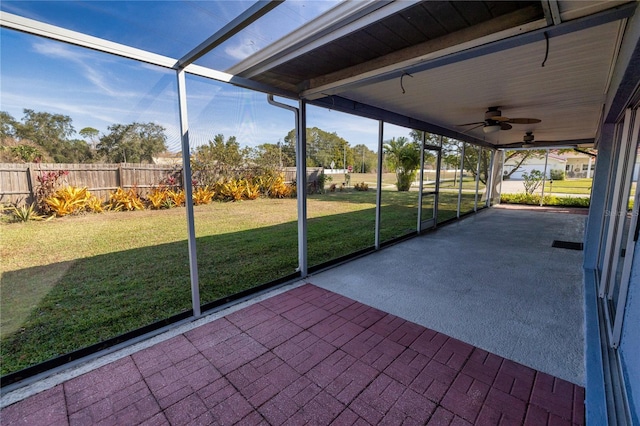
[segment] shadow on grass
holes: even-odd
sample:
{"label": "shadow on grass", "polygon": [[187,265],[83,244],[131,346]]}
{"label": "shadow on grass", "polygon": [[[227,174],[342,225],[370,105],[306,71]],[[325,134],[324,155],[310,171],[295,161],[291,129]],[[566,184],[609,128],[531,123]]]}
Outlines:
{"label": "shadow on grass", "polygon": [[[0,299],[2,303],[2,341],[0,352],[3,376],[34,365],[105,341],[177,315],[188,313],[191,308],[188,244],[184,241],[139,248],[3,273],[0,286]],[[199,237],[196,242],[201,300],[204,305],[294,274],[298,265],[297,254],[297,222],[290,222],[232,233]],[[375,207],[347,213],[328,215],[308,220],[308,262],[310,266],[318,265],[374,246]],[[383,206],[382,241],[400,236],[415,228],[416,205],[404,204],[397,198],[397,203]]]}

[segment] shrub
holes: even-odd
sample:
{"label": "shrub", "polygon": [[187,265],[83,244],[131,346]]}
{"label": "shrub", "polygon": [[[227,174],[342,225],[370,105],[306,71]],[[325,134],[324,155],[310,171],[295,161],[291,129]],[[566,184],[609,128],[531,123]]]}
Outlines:
{"label": "shrub", "polygon": [[91,195],[86,187],[80,188],[69,186],[57,191],[51,196],[44,200],[48,206],[50,211],[59,217],[78,213],[86,210],[87,204],[91,197]]}
{"label": "shrub", "polygon": [[[586,197],[559,197],[546,195],[544,198],[543,205],[551,206],[574,207],[589,207],[590,203],[590,198]],[[501,194],[501,203],[509,204],[540,205],[541,196],[538,194],[514,193],[516,194]]]}
{"label": "shrub", "polygon": [[332,176],[324,174],[324,172],[321,172],[317,179],[318,189],[319,194],[320,193],[324,193],[325,191],[325,185],[327,182],[331,182],[333,180]]}
{"label": "shrub", "polygon": [[43,220],[45,217],[38,214],[34,204],[33,203],[28,206],[25,205],[20,207],[14,205],[8,208],[8,211],[11,213],[13,221],[22,222],[26,222],[32,220]]}
{"label": "shrub", "polygon": [[57,171],[42,172],[36,177],[37,185],[35,195],[36,207],[39,212],[44,215],[48,215],[54,213],[46,201],[48,198],[52,197],[60,185],[60,180],[67,176],[70,172],[63,170],[59,170]]}
{"label": "shrub", "polygon": [[244,193],[245,187],[236,179],[229,179],[227,180],[221,180],[216,183],[216,187],[215,191],[218,196],[218,198],[224,201],[238,201],[242,200]]}
{"label": "shrub", "polygon": [[183,189],[178,189],[174,190],[172,189],[167,191],[167,199],[170,200],[174,207],[175,206],[182,206],[184,205],[186,200],[186,196]]}
{"label": "shrub", "polygon": [[540,195],[536,194],[520,193],[515,193],[513,194],[501,194],[501,202],[510,204],[540,205]]}
{"label": "shrub", "polygon": [[270,198],[285,198],[293,196],[295,192],[295,183],[291,185],[286,184],[283,173],[273,171],[269,171],[257,177],[253,180],[259,187],[260,192]]}
{"label": "shrub", "polygon": [[101,213],[104,211],[103,200],[100,199],[94,195],[91,195],[86,204],[86,209],[90,212],[97,213]]}
{"label": "shrub", "polygon": [[553,180],[563,180],[565,179],[565,175],[564,171],[556,169],[551,169],[550,172],[550,178]]}
{"label": "shrub", "polygon": [[369,185],[364,182],[359,183],[355,184],[354,189],[357,191],[368,191],[369,187],[367,186]]}
{"label": "shrub", "polygon": [[538,187],[541,183],[544,177],[543,173],[538,170],[533,170],[529,173],[525,172],[522,173],[524,189],[527,194],[532,194]]}
{"label": "shrub", "polygon": [[167,198],[167,189],[163,187],[153,188],[147,196],[146,198],[149,206],[153,209],[159,209],[163,207]]}
{"label": "shrub", "polygon": [[260,188],[258,184],[255,184],[250,181],[246,179],[241,180],[241,184],[244,188],[244,196],[246,199],[253,200],[259,197],[260,195]]}
{"label": "shrub", "polygon": [[413,171],[403,172],[396,172],[397,181],[396,185],[399,191],[409,191],[412,185],[415,180],[417,173],[414,169]]}
{"label": "shrub", "polygon": [[193,203],[196,205],[209,204],[212,200],[216,193],[208,187],[210,186],[206,186],[204,187],[200,187],[196,188],[193,192]]}
{"label": "shrub", "polygon": [[110,193],[108,205],[109,210],[117,211],[128,210],[126,211],[143,210],[144,206],[136,191],[132,188],[126,191],[121,188],[117,188],[116,190]]}

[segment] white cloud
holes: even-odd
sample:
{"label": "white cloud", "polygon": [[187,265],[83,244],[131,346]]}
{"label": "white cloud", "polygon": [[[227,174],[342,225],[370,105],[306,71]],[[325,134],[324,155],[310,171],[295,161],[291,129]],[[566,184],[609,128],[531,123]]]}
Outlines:
{"label": "white cloud", "polygon": [[83,76],[103,92],[113,96],[120,95],[117,89],[111,87],[109,80],[98,68],[89,64],[89,62],[96,62],[95,57],[89,54],[89,51],[84,51],[70,47],[64,44],[45,40],[36,42],[32,45],[36,53],[42,54],[51,58],[68,60],[81,68]]}
{"label": "white cloud", "polygon": [[225,53],[234,59],[239,61],[244,59],[252,55],[263,47],[258,44],[262,44],[256,38],[244,37],[240,39],[240,40],[233,44],[228,46],[224,49]]}

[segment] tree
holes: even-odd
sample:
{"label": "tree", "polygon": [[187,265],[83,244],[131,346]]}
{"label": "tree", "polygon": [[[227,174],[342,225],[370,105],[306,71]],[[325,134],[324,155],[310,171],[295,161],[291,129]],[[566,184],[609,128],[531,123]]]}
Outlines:
{"label": "tree", "polygon": [[17,121],[8,113],[4,111],[0,111],[0,142],[3,142],[7,139],[16,137],[16,131]]}
{"label": "tree", "polygon": [[394,170],[396,174],[398,191],[408,191],[416,177],[417,170],[420,165],[420,146],[414,142],[405,137],[393,138],[384,144],[384,151],[386,155],[386,160],[390,168]]}
{"label": "tree", "polygon": [[522,174],[525,191],[529,196],[539,187],[543,180],[544,176],[542,172],[534,169],[530,173],[524,172]]}
{"label": "tree", "polygon": [[[352,152],[349,147],[349,143],[334,132],[330,133],[316,127],[306,129],[307,148],[306,163],[307,167],[322,167],[329,168],[332,162],[336,168],[345,168],[349,164],[353,165],[355,160]],[[295,130],[291,130],[284,139],[285,145],[295,149],[296,137]]]}
{"label": "tree", "polygon": [[97,129],[90,127],[85,127],[79,131],[79,133],[83,138],[88,139],[91,143],[92,148],[96,149],[97,139],[98,141],[99,132]]}
{"label": "tree", "polygon": [[377,169],[377,154],[371,150],[363,144],[360,144],[355,146],[350,150],[354,158],[354,172],[359,173],[370,173]]}
{"label": "tree", "polygon": [[540,158],[544,156],[546,152],[545,150],[523,150],[519,151],[513,150],[505,151],[505,156],[504,163],[506,164],[508,160],[514,159],[516,162],[515,166],[510,170],[504,173],[503,177],[506,179],[510,178],[528,159],[533,158]]}
{"label": "tree", "polygon": [[252,150],[251,155],[252,160],[260,167],[268,169],[276,169],[284,167],[291,167],[295,166],[295,151],[293,153],[289,150],[280,142],[275,144],[266,143],[258,146]]}
{"label": "tree", "polygon": [[225,140],[223,134],[218,134],[206,145],[202,145],[197,147],[192,155],[192,169],[200,184],[210,184],[220,177],[229,178],[235,176],[240,168],[244,167],[250,152],[249,148],[241,148],[234,135]]}
{"label": "tree", "polygon": [[76,139],[62,142],[61,156],[65,159],[64,162],[73,163],[88,163],[94,161],[94,153],[90,146],[84,140]]}
{"label": "tree", "polygon": [[442,141],[441,162],[449,169],[454,169],[454,177],[453,186],[456,186],[457,182],[458,175],[457,173],[460,169],[460,158],[463,142],[454,139],[443,137]]}
{"label": "tree", "polygon": [[[427,145],[440,146],[440,137],[439,135],[427,132],[425,132],[425,141]],[[420,145],[422,142],[422,138],[423,132],[415,129],[410,130],[410,136],[414,142]]]}
{"label": "tree", "polygon": [[101,154],[109,162],[153,162],[153,157],[167,149],[166,142],[165,128],[155,123],[139,123],[135,122],[130,124],[115,124],[108,127],[109,133],[101,137],[97,146],[97,152]]}
{"label": "tree", "polygon": [[21,140],[29,140],[44,148],[53,158],[54,162],[66,162],[67,159],[64,153],[69,148],[64,145],[69,137],[75,133],[72,123],[72,119],[68,116],[60,114],[53,114],[46,112],[36,112],[30,109],[24,109],[24,116],[21,123],[16,123],[16,137]]}

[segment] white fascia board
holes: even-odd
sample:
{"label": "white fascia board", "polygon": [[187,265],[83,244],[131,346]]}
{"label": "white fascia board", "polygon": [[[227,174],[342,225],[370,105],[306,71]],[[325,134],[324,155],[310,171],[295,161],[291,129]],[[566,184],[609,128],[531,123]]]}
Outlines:
{"label": "white fascia board", "polygon": [[44,37],[54,40],[63,42],[139,61],[167,68],[174,68],[177,60],[172,58],[106,40],[41,22],[9,13],[0,11],[0,26],[6,28]]}
{"label": "white fascia board", "polygon": [[184,71],[190,74],[231,84],[237,86],[265,93],[272,94],[292,99],[298,99],[297,93],[287,91],[265,84],[224,72],[193,64],[184,67]]}
{"label": "white fascia board", "polygon": [[330,95],[335,95],[350,89],[355,85],[361,85],[364,81],[387,74],[391,74],[422,63],[473,48],[543,28],[547,27],[547,23],[545,19],[541,19],[536,21],[505,30],[476,39],[440,50],[433,52],[378,69],[328,84],[306,90],[301,93],[301,97],[310,100],[315,100]]}
{"label": "white fascia board", "polygon": [[228,69],[227,72],[234,74],[241,74],[248,78],[252,77],[285,62],[351,33],[391,15],[414,5],[417,1],[403,1],[385,2],[378,0],[368,0],[364,1],[346,1],[329,10],[316,19],[287,35],[243,61]]}

